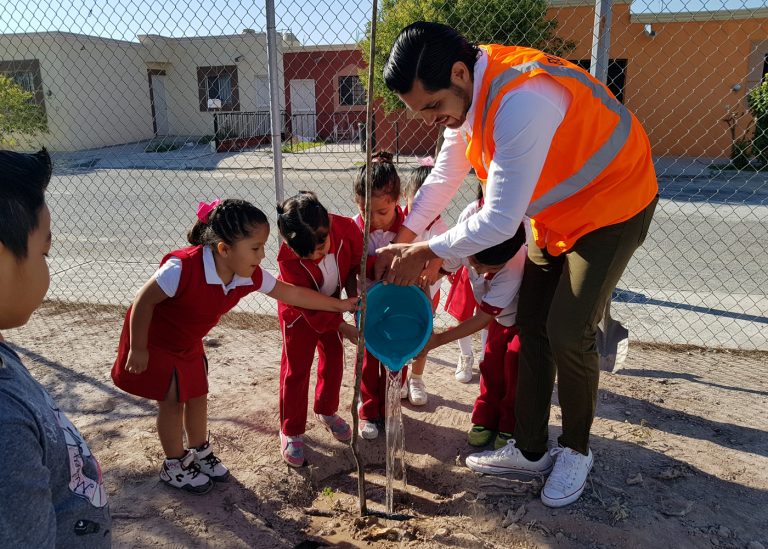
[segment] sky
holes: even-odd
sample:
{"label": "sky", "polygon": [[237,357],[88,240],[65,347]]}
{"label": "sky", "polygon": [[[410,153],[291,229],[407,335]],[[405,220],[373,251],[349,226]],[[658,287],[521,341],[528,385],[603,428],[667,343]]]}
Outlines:
{"label": "sky", "polygon": [[[141,34],[158,34],[176,37],[227,34],[236,34],[249,27],[262,32],[266,26],[264,1],[224,0],[178,0],[173,2],[145,0],[7,0],[0,4],[0,33],[63,31],[133,41]],[[293,32],[303,44],[321,44],[350,43],[359,39],[370,14],[371,0],[275,0],[277,30]],[[708,11],[731,9],[768,7],[768,0],[639,0],[632,3],[633,13],[683,11]]]}

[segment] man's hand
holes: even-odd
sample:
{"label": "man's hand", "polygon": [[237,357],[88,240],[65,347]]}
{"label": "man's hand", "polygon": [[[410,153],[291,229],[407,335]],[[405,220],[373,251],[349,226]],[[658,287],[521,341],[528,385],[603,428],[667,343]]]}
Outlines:
{"label": "man's hand", "polygon": [[[421,274],[427,261],[437,257],[430,249],[426,241],[414,244],[391,244],[377,250],[377,268],[380,260],[389,267],[385,280],[388,283],[399,285],[411,285],[418,284]],[[376,275],[380,274],[377,270]]]}
{"label": "man's hand", "polygon": [[148,366],[148,349],[130,349],[129,352],[125,368],[128,373],[139,374],[145,371]]}
{"label": "man's hand", "polygon": [[357,327],[346,323],[342,323],[339,327],[339,331],[343,336],[357,346],[358,341],[358,337],[359,333]]}

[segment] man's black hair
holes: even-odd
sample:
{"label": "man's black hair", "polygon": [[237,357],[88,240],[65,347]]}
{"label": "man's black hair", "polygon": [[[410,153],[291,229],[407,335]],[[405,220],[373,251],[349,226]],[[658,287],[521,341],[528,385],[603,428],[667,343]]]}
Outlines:
{"label": "man's black hair", "polygon": [[403,29],[395,41],[383,69],[384,82],[390,90],[401,95],[410,92],[417,78],[427,91],[433,92],[450,87],[452,67],[455,63],[461,61],[467,66],[472,77],[480,49],[467,41],[464,37],[451,27],[438,23],[418,21]]}
{"label": "man's black hair", "polygon": [[18,260],[22,260],[27,256],[29,235],[38,227],[39,214],[45,203],[45,193],[51,177],[52,163],[48,153],[44,147],[39,152],[31,154],[0,150],[0,241]]}

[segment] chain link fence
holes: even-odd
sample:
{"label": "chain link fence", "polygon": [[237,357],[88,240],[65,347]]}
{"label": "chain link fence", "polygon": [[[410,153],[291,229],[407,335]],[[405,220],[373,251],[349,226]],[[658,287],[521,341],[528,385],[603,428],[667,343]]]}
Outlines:
{"label": "chain link fence", "polygon": [[[275,191],[270,126],[270,95],[265,10],[261,3],[205,1],[164,4],[140,0],[131,2],[5,3],[0,9],[0,102],[16,96],[26,115],[14,117],[0,104],[3,145],[25,150],[44,145],[54,152],[55,172],[48,197],[55,224],[50,301],[126,306],[166,252],[184,245],[198,201],[237,196],[258,204],[271,220],[274,232],[264,266],[275,273],[278,242],[274,221]],[[633,340],[768,350],[768,258],[768,189],[761,132],[764,120],[747,95],[761,98],[761,81],[768,68],[768,9],[762,2],[704,1],[614,2],[597,28],[608,35],[607,84],[613,92],[644,124],[652,143],[662,197],[647,241],[634,257],[614,295],[612,314],[629,328]],[[435,148],[439,132],[385,101],[377,101],[373,128],[365,127],[365,40],[370,4],[323,0],[277,2],[276,60],[285,197],[305,188],[316,192],[330,212],[351,216],[357,213],[352,188],[355,172],[364,161],[363,141],[370,130],[377,148],[393,152],[402,177]],[[387,49],[390,29],[422,17],[450,23],[473,40],[539,46],[589,69],[596,23],[594,2],[573,0],[383,1],[378,41]],[[471,175],[443,216],[450,226],[475,195],[476,179]],[[240,308],[254,313],[275,314],[275,302],[254,294]],[[450,322],[440,311],[437,325]]]}

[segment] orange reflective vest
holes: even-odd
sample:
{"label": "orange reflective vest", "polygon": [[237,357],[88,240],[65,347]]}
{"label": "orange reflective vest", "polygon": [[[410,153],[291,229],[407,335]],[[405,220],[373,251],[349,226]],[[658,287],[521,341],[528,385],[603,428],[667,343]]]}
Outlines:
{"label": "orange reflective vest", "polygon": [[526,213],[530,218],[536,244],[555,256],[569,250],[580,237],[596,229],[627,220],[647,207],[659,191],[652,160],[649,140],[638,120],[613,95],[608,88],[585,71],[570,62],[534,49],[496,45],[481,46],[489,58],[478,96],[472,99],[476,106],[471,135],[466,154],[480,179],[485,181],[496,147],[493,137],[495,117],[504,95],[533,77],[547,74],[571,93],[571,103],[554,137]]}

